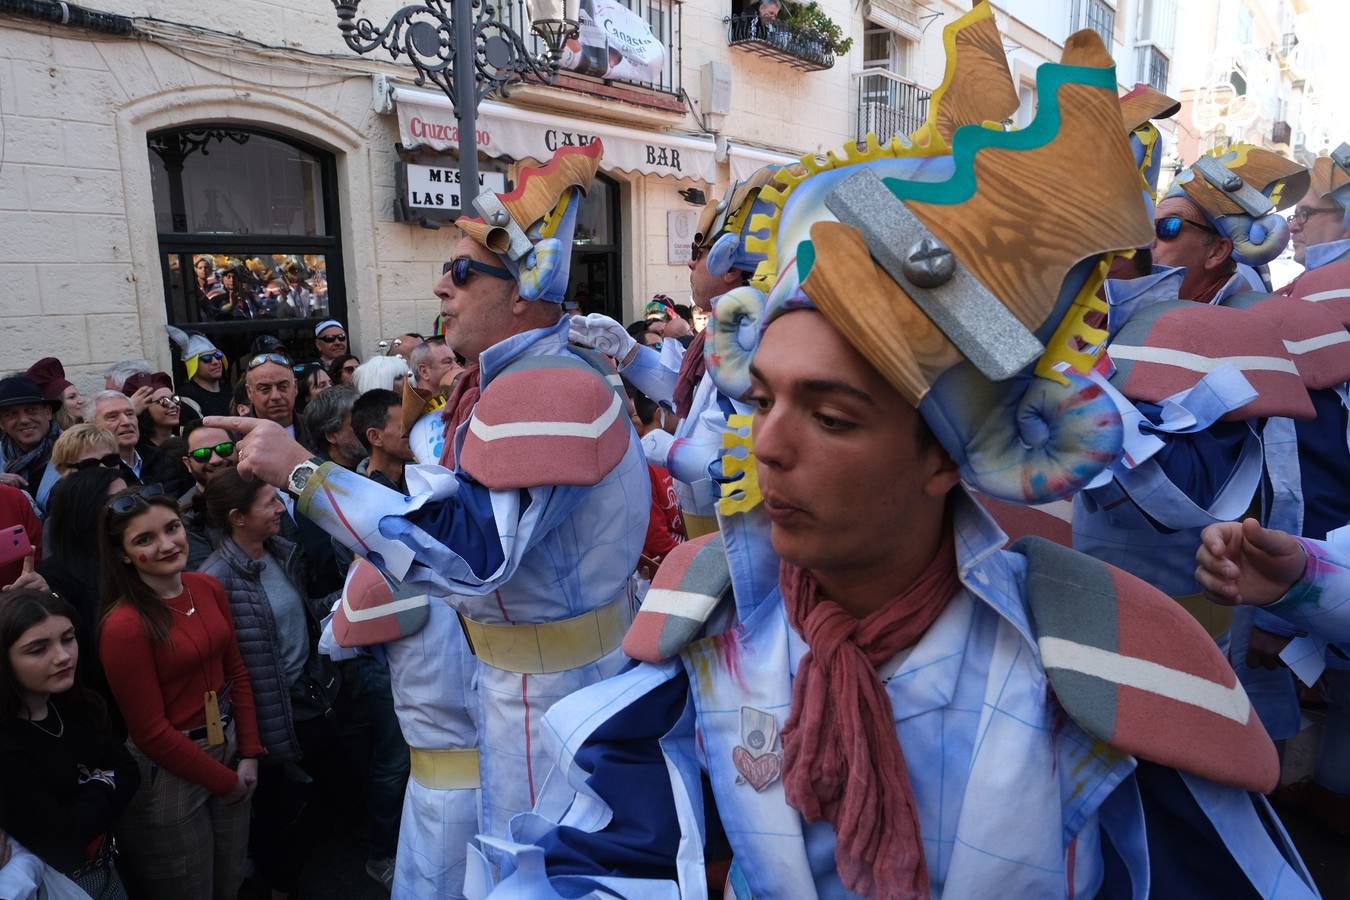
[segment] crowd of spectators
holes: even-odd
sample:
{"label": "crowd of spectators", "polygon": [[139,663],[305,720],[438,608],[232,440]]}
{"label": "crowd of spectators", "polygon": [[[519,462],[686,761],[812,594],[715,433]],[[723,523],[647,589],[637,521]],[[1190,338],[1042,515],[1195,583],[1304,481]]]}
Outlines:
{"label": "crowd of spectators", "polygon": [[[405,467],[415,462],[407,431],[430,398],[450,391],[466,365],[442,338],[409,332],[379,343],[378,353],[364,362],[350,352],[344,325],[330,318],[314,328],[315,363],[294,364],[286,346],[272,335],[256,339],[247,358],[231,361],[204,335],[169,329],[185,371],[178,379],[143,360],[124,360],[106,370],[104,389],[86,399],[50,356],[0,381],[0,528],[20,531],[30,550],[0,563],[0,757],[27,777],[0,776],[0,830],[39,856],[50,871],[98,898],[236,897],[241,888],[272,897],[294,896],[303,866],[332,827],[337,807],[359,786],[368,820],[366,873],[386,888],[390,886],[409,755],[396,719],[387,668],[376,655],[334,662],[317,649],[323,625],[339,595],[351,554],[296,510],[290,496],[237,473],[234,434],[202,422],[211,415],[247,414],[274,421],[323,458],[406,493]],[[652,523],[638,576],[645,580],[685,534],[669,473],[652,466]],[[658,295],[631,329],[644,343],[689,342],[694,332],[691,312]],[[630,388],[633,423],[643,435],[672,425],[664,409]],[[237,291],[242,272],[201,269],[202,279],[219,278],[235,309],[266,309]],[[217,296],[213,310],[230,310]]]}

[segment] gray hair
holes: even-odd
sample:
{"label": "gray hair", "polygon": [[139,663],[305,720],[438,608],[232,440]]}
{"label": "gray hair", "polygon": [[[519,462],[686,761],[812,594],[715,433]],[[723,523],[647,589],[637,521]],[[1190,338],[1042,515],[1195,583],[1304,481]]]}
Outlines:
{"label": "gray hair", "polygon": [[347,385],[335,385],[311,400],[304,410],[303,417],[307,428],[318,442],[322,436],[340,432],[343,426],[343,419],[349,415],[358,395],[355,389]]}
{"label": "gray hair", "polygon": [[431,355],[433,347],[433,341],[436,341],[439,346],[444,344],[444,339],[432,338],[424,341],[412,350],[408,359],[408,365],[415,373],[420,365],[431,363]]}
{"label": "gray hair", "polygon": [[121,391],[108,389],[101,391],[93,397],[93,407],[95,408],[104,401],[115,399],[126,403],[130,405],[130,398]]}
{"label": "gray hair", "polygon": [[154,370],[148,361],[141,359],[131,359],[117,362],[104,373],[106,378],[112,380],[119,390],[124,386],[126,381],[133,375],[139,373],[152,373]]}
{"label": "gray hair", "polygon": [[352,381],[359,395],[378,388],[393,390],[395,379],[401,374],[407,374],[409,366],[401,356],[376,356],[358,366],[353,375]]}

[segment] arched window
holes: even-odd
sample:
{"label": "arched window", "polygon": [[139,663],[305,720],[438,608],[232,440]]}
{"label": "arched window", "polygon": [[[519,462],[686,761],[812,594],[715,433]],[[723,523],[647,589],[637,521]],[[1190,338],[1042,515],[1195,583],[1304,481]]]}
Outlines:
{"label": "arched window", "polygon": [[619,183],[602,173],[597,173],[578,210],[568,297],[579,304],[583,313],[602,312],[620,321],[625,314],[621,288],[619,214]]}
{"label": "arched window", "polygon": [[312,326],[323,318],[347,319],[333,155],[281,135],[223,124],[207,124],[154,132],[148,135],[154,206],[165,285],[168,322],[182,328],[207,333],[232,360],[244,355],[259,334],[276,334],[298,361],[313,355]]}

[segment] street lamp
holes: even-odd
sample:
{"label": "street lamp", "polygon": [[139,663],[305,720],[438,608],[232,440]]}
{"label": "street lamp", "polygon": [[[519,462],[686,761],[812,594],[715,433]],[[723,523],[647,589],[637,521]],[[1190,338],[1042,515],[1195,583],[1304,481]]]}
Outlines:
{"label": "street lamp", "polygon": [[579,0],[528,0],[531,31],[545,43],[546,55],[535,55],[518,32],[497,18],[492,0],[425,0],[419,5],[408,5],[397,11],[381,29],[367,18],[357,18],[360,0],[332,0],[338,19],[338,27],[349,48],[363,55],[382,47],[396,60],[404,54],[417,71],[416,84],[423,85],[429,81],[441,89],[452,103],[458,123],[461,208],[467,210],[469,201],[478,194],[478,156],[476,136],[476,110],[483,99],[531,76],[547,84],[556,80],[565,43],[578,33]]}

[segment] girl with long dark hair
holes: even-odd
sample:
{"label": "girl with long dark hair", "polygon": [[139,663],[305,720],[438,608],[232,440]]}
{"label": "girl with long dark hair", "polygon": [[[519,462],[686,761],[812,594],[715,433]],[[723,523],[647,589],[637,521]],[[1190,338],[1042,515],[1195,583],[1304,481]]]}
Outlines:
{"label": "girl with long dark hair", "polygon": [[238,646],[229,605],[218,580],[187,571],[187,537],[176,502],[155,486],[115,494],[101,511],[99,525],[104,607],[99,650],[109,684],[126,721],[132,753],[146,785],[128,810],[117,835],[124,851],[124,872],[139,897],[158,900],[235,900],[242,880],[252,794],[257,778],[257,757],[262,753],[250,684]]}
{"label": "girl with long dark hair", "polygon": [[102,698],[80,686],[76,672],[81,649],[76,635],[75,612],[65,599],[44,591],[19,590],[0,593],[0,828],[98,900],[125,900],[126,895],[113,862],[112,827],[141,784],[137,765],[108,725]]}

